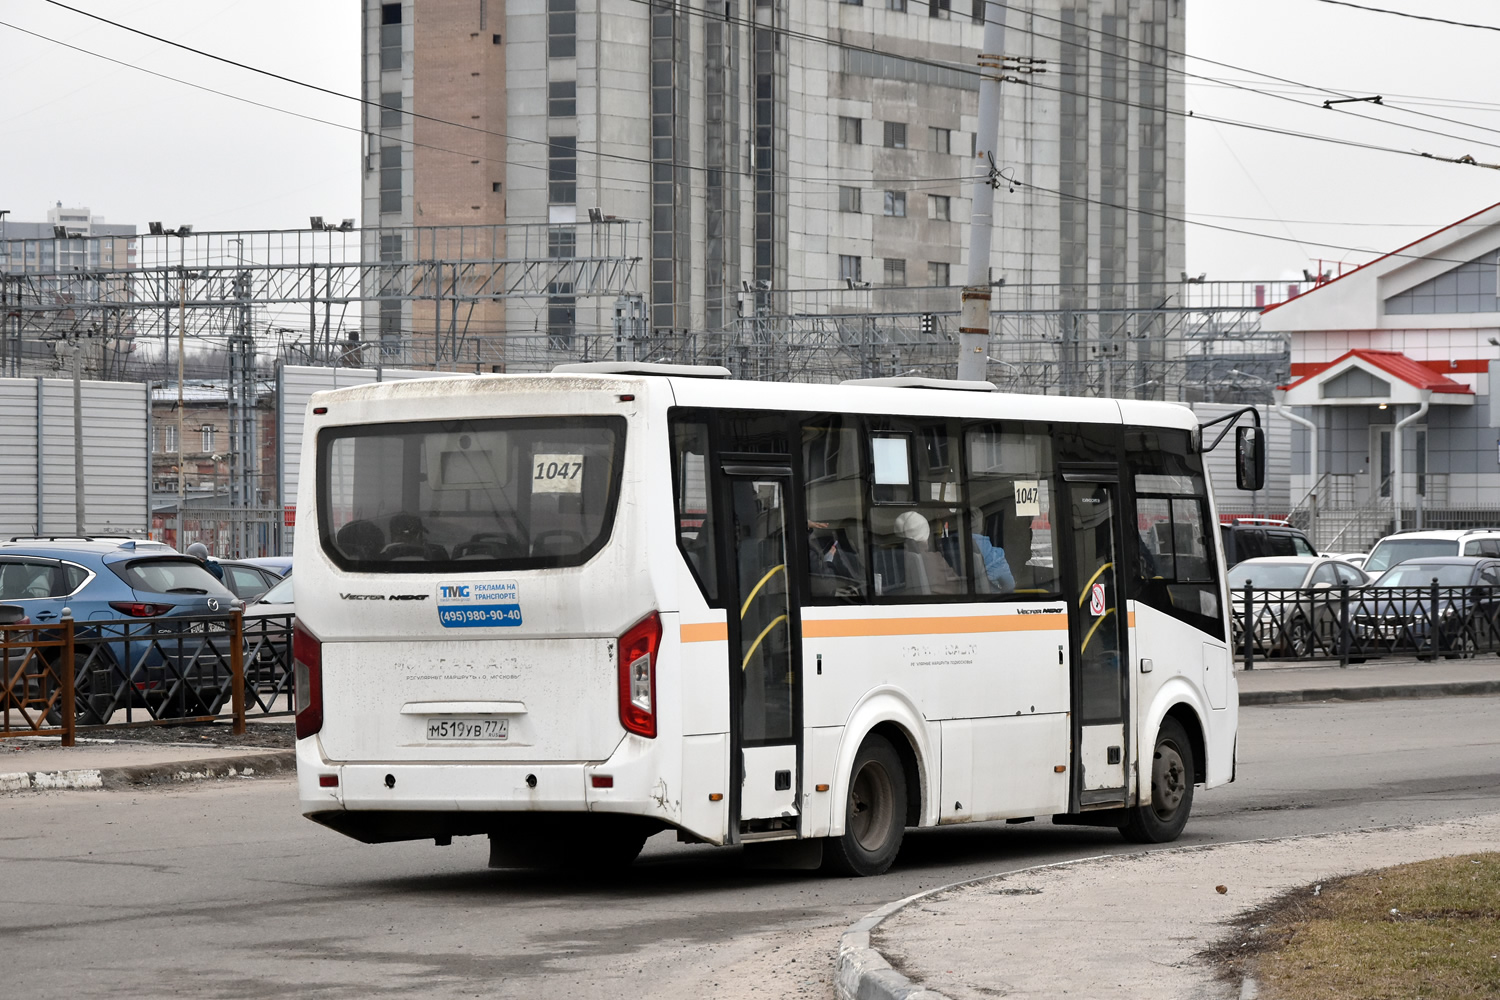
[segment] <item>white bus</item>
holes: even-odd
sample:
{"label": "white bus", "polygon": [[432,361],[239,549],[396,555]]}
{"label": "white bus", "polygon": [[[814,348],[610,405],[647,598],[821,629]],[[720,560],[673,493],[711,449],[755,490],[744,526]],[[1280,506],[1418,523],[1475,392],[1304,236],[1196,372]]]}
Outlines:
{"label": "white bus", "polygon": [[629,863],[653,832],[716,845],[776,841],[789,862],[867,876],[887,869],[908,827],[1000,820],[1109,825],[1144,843],[1174,840],[1187,822],[1195,787],[1233,781],[1237,710],[1215,508],[1205,480],[1199,427],[1188,408],[1163,403],[998,394],[988,384],[885,380],[834,386],[733,381],[723,368],[600,364],[566,366],[549,375],[484,376],[363,385],[314,395],[307,421],[301,483],[317,491],[296,522],[298,621],[295,637],[299,797],[307,817],[366,843],[488,834],[492,866],[537,862]]}

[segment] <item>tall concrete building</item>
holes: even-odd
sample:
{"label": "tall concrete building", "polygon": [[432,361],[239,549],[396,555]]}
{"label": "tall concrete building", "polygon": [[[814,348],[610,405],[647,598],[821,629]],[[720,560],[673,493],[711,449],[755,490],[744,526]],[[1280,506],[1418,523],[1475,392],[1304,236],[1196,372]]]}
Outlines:
{"label": "tall concrete building", "polygon": [[[984,4],[981,0],[694,0],[365,0],[365,226],[552,224],[551,255],[582,254],[600,217],[640,221],[639,280],[651,329],[719,330],[738,321],[748,290],[771,288],[771,307],[816,301],[820,291],[872,285],[871,309],[956,308],[965,273]],[[1182,0],[1033,0],[1028,9],[988,7],[1009,22],[1005,55],[1045,61],[1029,83],[1005,83],[992,280],[1036,290],[1038,307],[1075,309],[1132,307],[1183,272]],[[513,301],[470,318],[474,330],[517,337],[542,333],[561,351],[575,335],[610,329],[614,305],[555,284],[545,301]],[[386,343],[445,321],[416,304],[390,303],[380,319]],[[367,253],[396,260],[401,236],[388,235]]]}

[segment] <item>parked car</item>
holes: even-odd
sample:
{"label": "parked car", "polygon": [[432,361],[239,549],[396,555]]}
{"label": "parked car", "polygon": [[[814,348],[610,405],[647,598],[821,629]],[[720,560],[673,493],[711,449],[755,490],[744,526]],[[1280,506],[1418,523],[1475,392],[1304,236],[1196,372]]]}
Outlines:
{"label": "parked car", "polygon": [[239,561],[269,570],[279,578],[284,578],[292,572],[292,556],[265,556],[247,558]]}
{"label": "parked car", "polygon": [[1229,580],[1234,607],[1233,626],[1237,650],[1244,647],[1245,587],[1268,592],[1254,597],[1255,651],[1265,654],[1303,657],[1317,649],[1335,651],[1340,629],[1342,587],[1362,588],[1371,580],[1361,569],[1328,556],[1291,556],[1248,559],[1236,565]]}
{"label": "parked car", "polygon": [[[0,547],[0,601],[21,606],[33,624],[56,625],[67,607],[77,624],[74,670],[83,672],[78,685],[80,718],[97,721],[129,700],[136,705],[175,697],[185,705],[188,700],[180,676],[164,668],[190,655],[193,641],[153,641],[153,637],[189,630],[204,631],[205,622],[178,623],[172,619],[228,613],[239,601],[197,561],[161,545],[97,540],[17,540]],[[141,619],[140,627],[94,623]]]}
{"label": "parked car", "polygon": [[1351,618],[1355,634],[1361,645],[1393,651],[1408,650],[1431,654],[1440,652],[1451,657],[1469,657],[1480,649],[1493,649],[1500,630],[1500,558],[1454,557],[1408,559],[1386,571],[1366,588],[1361,606]]}
{"label": "parked car", "polygon": [[238,597],[247,603],[257,600],[281,581],[282,575],[246,560],[216,560],[223,573],[223,583]]}
{"label": "parked car", "polygon": [[1371,574],[1378,575],[1406,560],[1458,556],[1500,558],[1500,529],[1465,529],[1461,530],[1412,530],[1399,532],[1382,538],[1371,550],[1364,567]]}
{"label": "parked car", "polygon": [[294,584],[292,576],[286,576],[253,603],[246,606],[243,613],[246,620],[261,617],[295,614]]}
{"label": "parked car", "polygon": [[1279,556],[1317,556],[1317,550],[1303,532],[1283,521],[1267,519],[1238,518],[1232,523],[1220,525],[1225,565],[1231,568],[1246,559]]}
{"label": "parked car", "polygon": [[1356,567],[1363,568],[1368,557],[1368,553],[1323,553],[1332,558]]}

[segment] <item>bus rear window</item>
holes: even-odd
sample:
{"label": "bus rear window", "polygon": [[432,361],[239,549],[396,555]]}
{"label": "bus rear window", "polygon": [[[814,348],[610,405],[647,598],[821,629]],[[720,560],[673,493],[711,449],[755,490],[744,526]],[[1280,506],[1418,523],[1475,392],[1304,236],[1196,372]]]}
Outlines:
{"label": "bus rear window", "polygon": [[620,417],[574,418],[560,417],[448,421],[373,425],[323,430],[319,437],[319,502],[321,539],[324,549],[342,569],[368,572],[467,572],[576,566],[588,561],[609,539],[619,488],[626,422]]}

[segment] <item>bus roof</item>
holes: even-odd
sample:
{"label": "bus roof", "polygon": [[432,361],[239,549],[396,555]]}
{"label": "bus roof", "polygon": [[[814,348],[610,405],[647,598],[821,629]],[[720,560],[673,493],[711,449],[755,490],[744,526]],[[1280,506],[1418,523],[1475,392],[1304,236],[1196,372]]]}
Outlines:
{"label": "bus roof", "polygon": [[499,393],[622,391],[668,388],[676,405],[712,408],[791,410],[950,416],[960,418],[1122,423],[1189,429],[1198,426],[1197,416],[1183,404],[1121,399],[1035,395],[939,388],[935,380],[926,380],[920,385],[892,385],[869,382],[834,385],[817,383],[771,382],[672,375],[568,370],[551,374],[438,375],[433,378],[371,383],[315,393],[314,400],[324,403],[341,399],[374,401]]}

